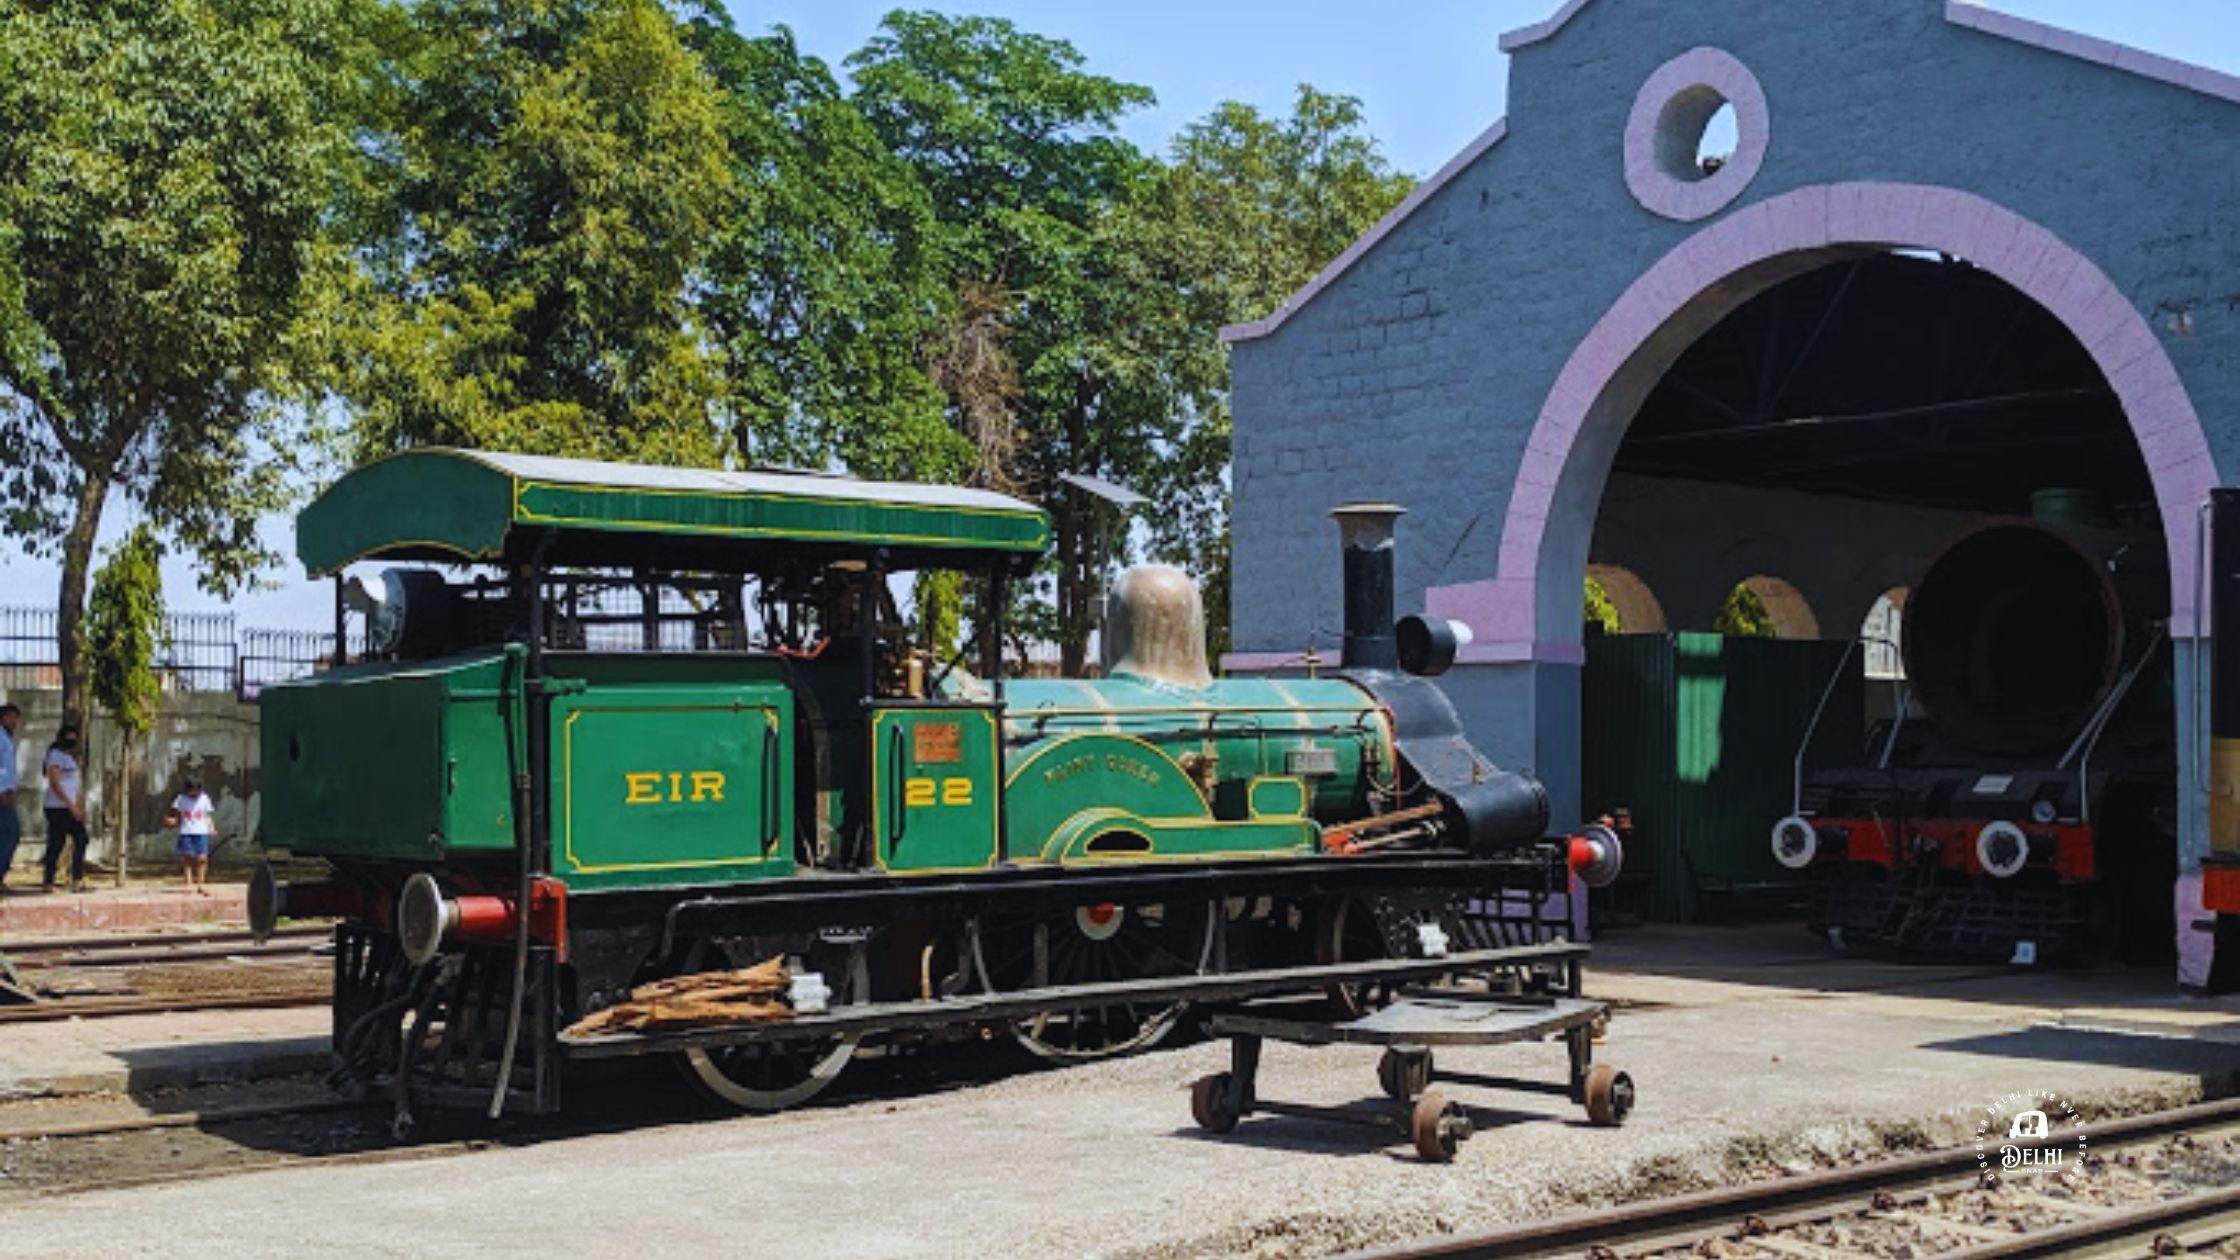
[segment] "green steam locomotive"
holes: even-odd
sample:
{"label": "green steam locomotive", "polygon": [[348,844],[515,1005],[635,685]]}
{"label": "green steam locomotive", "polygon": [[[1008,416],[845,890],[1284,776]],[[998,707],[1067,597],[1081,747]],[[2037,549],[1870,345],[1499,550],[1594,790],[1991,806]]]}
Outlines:
{"label": "green steam locomotive", "polygon": [[[553,1110],[570,1058],[671,1054],[709,1095],[744,1109],[775,1110],[814,1095],[856,1053],[997,1026],[1046,1058],[1074,1061],[1134,1050],[1164,1037],[1194,996],[1324,988],[1367,962],[1546,933],[1570,870],[1605,879],[1619,856],[1607,832],[1551,842],[1539,786],[1478,756],[1430,675],[1453,658],[1455,626],[1391,616],[1391,511],[1346,511],[1347,644],[1338,676],[1214,680],[1207,671],[1197,589],[1176,570],[1139,567],[1113,584],[1101,680],[1005,678],[1001,611],[1048,546],[1048,518],[1029,504],[984,491],[787,472],[680,470],[434,448],[400,454],[346,474],[300,514],[296,549],[310,573],[335,577],[337,642],[360,630],[360,658],[261,695],[263,845],[324,863],[329,875],[283,884],[266,867],[251,886],[251,917],[336,916],[334,1047],[340,1078],[414,1104]],[[570,1030],[650,982],[739,968],[782,957],[794,1021],[619,1034]],[[960,572],[992,615],[963,649],[914,642],[894,591],[905,574]]]}

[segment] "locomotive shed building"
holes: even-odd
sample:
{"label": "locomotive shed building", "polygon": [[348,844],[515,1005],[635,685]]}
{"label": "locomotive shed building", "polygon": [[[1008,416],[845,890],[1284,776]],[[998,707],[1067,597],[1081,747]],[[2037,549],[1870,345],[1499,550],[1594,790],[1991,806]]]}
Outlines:
{"label": "locomotive shed building", "polygon": [[[1582,748],[1612,735],[1583,714],[1582,578],[1593,564],[1632,630],[1707,630],[1730,589],[1749,580],[1786,638],[1850,640],[1880,598],[1912,582],[1941,547],[1984,519],[2028,513],[2034,492],[2080,488],[2130,511],[2167,544],[2179,794],[2174,897],[2179,980],[2206,984],[2217,951],[2200,905],[2208,813],[2190,699],[2207,627],[2195,608],[2197,520],[2206,497],[2240,468],[2240,130],[2240,78],[1966,4],[1918,0],[1803,5],[1780,0],[1572,0],[1544,22],[1506,35],[1511,110],[1275,313],[1225,330],[1234,370],[1234,670],[1294,669],[1310,644],[1329,654],[1339,614],[1326,511],[1344,500],[1389,499],[1409,508],[1398,539],[1398,602],[1469,622],[1476,634],[1445,681],[1482,748],[1548,783],[1558,820],[1620,802],[1585,799]],[[1720,731],[1729,761],[1763,765],[1784,801],[1794,730],[1752,750],[1753,731],[1733,721]],[[1702,161],[1701,136],[1731,106],[1735,146],[1722,163]],[[1762,852],[1767,818],[1735,822]]]}

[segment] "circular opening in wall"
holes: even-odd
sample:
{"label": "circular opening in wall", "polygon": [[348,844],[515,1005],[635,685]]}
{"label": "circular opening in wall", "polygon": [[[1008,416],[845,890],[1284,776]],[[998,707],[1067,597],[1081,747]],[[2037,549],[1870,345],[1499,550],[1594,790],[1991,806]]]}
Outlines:
{"label": "circular opening in wall", "polygon": [[1624,171],[1628,188],[1643,207],[1660,216],[1684,222],[1702,220],[1732,204],[1754,180],[1768,153],[1769,113],[1763,89],[1746,66],[1722,50],[1707,47],[1690,50],[1660,66],[1639,88],[1627,119],[1624,143]]}
{"label": "circular opening in wall", "polygon": [[1672,178],[1686,182],[1703,180],[1726,165],[1737,149],[1739,132],[1735,108],[1718,90],[1706,85],[1694,85],[1673,96],[1664,106],[1657,123],[1656,150],[1658,165]]}

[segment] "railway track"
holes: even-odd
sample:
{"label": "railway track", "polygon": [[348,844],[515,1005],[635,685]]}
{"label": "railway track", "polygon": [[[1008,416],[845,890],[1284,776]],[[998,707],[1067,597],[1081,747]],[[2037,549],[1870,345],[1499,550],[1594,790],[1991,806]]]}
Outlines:
{"label": "railway track", "polygon": [[[1833,1260],[1849,1257],[2021,1260],[2040,1257],[2240,1254],[2240,1227],[2240,1100],[2226,1100],[2088,1126],[2089,1152],[2075,1181],[2025,1176],[1986,1186],[1976,1146],[1957,1147],[1790,1178],[1634,1203],[1482,1233],[1422,1241],[1358,1253],[1349,1260],[1549,1260],[1558,1256],[1597,1260]],[[2054,1148],[2077,1139],[2066,1133],[2019,1147]]]}
{"label": "railway track", "polygon": [[304,926],[287,929],[260,943],[246,930],[179,935],[109,936],[43,940],[10,948],[5,955],[22,987],[9,986],[12,991],[38,993],[36,1000],[0,1006],[0,1025],[198,1010],[264,1008],[323,1004],[331,999],[328,965],[314,956],[329,935],[326,927]]}
{"label": "railway track", "polygon": [[329,993],[304,991],[210,993],[169,996],[126,995],[117,996],[60,997],[23,1005],[0,1007],[0,1026],[74,1019],[93,1019],[119,1016],[224,1009],[266,1009],[325,1005],[331,1000]]}
{"label": "railway track", "polygon": [[66,938],[50,938],[10,944],[1,950],[17,967],[25,970],[138,965],[235,957],[286,956],[305,953],[329,939],[332,930],[323,924],[281,928],[261,942],[247,930],[125,936],[113,934]]}
{"label": "railway track", "polygon": [[577,1114],[516,1118],[493,1128],[474,1118],[437,1114],[402,1138],[391,1131],[391,1100],[322,1096],[184,1111],[57,1122],[38,1120],[11,1126],[0,1120],[0,1206],[16,1195],[52,1196],[193,1182],[290,1168],[400,1163],[633,1130],[668,1123],[729,1120],[734,1114],[714,1109],[679,1086],[652,1089],[628,1083]]}
{"label": "railway track", "polygon": [[[738,1113],[708,1103],[671,1070],[649,1071],[641,1059],[591,1066],[591,1077],[564,1114],[510,1117],[493,1126],[474,1113],[430,1112],[400,1140],[390,1130],[393,1103],[386,1095],[364,1100],[340,1097],[301,1083],[288,1086],[297,1096],[156,1113],[61,1116],[0,1104],[0,1212],[16,1199],[201,1181],[285,1168],[370,1165],[523,1147],[673,1124],[734,1123]],[[931,1089],[990,1083],[1036,1068],[1023,1056],[989,1056],[969,1044],[890,1060],[874,1059],[838,1083],[819,1102],[834,1105],[923,1097]]]}

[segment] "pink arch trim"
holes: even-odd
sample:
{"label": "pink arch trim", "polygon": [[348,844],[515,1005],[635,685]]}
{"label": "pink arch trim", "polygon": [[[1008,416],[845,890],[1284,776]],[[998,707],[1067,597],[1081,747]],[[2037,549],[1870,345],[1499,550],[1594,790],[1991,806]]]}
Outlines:
{"label": "pink arch trim", "polygon": [[[1481,661],[1577,660],[1578,629],[1536,637],[1535,613],[1549,519],[1562,491],[1599,493],[1604,469],[1573,467],[1574,450],[1602,393],[1651,336],[1707,289],[1756,264],[1793,253],[1850,246],[1922,248],[1956,255],[2002,278],[2059,318],[2094,357],[2118,397],[2150,471],[2162,514],[2171,562],[2173,636],[2194,635],[2193,561],[2195,511],[2219,478],[2187,389],[2140,311],[2095,264],[2044,228],[1977,195],[1949,188],[1897,183],[1860,182],[1807,187],[1752,204],[1693,234],[1638,278],[1589,332],[1562,369],[1535,423],[1511,493],[1495,579],[1433,589],[1427,601],[1432,611],[1471,622],[1480,637],[1465,657]],[[1591,423],[1627,425],[1632,416],[1593,416]]]}

